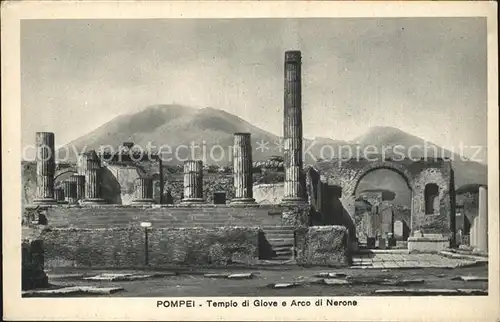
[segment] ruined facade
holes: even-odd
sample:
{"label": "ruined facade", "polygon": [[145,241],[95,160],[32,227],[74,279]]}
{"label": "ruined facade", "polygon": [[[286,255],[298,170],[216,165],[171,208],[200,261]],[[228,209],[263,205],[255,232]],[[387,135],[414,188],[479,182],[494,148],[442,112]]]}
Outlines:
{"label": "ruined facade", "polygon": [[453,177],[453,171],[450,160],[435,158],[436,159],[417,160],[405,159],[401,160],[389,159],[369,160],[361,159],[320,161],[307,171],[308,186],[313,193],[312,205],[316,211],[322,213],[326,220],[338,224],[346,225],[351,228],[351,233],[355,234],[356,227],[355,204],[357,186],[363,177],[370,172],[379,169],[389,169],[402,176],[412,193],[410,217],[410,228],[412,237],[414,233],[433,236],[439,235],[447,239],[453,244],[455,240],[455,195]]}
{"label": "ruined facade", "polygon": [[[41,237],[49,250],[49,262],[64,263],[72,267],[116,266],[121,268],[142,265],[144,248],[141,222],[152,223],[150,238],[156,255],[150,260],[160,267],[171,262],[186,264],[196,263],[222,265],[238,260],[250,265],[257,259],[294,259],[300,264],[339,266],[347,266],[361,226],[367,226],[368,235],[382,235],[389,233],[408,241],[409,250],[423,250],[431,242],[435,250],[454,245],[456,231],[454,177],[450,160],[438,159],[427,160],[359,159],[321,161],[309,167],[303,168],[301,90],[301,52],[287,51],[284,58],[284,159],[265,162],[252,162],[251,133],[234,133],[234,164],[217,170],[199,160],[187,160],[181,167],[164,165],[160,157],[153,151],[135,151],[132,143],[125,143],[115,151],[89,151],[79,156],[77,164],[55,164],[55,159],[38,157],[36,161],[36,198],[30,200],[25,194],[24,225],[48,226]],[[363,176],[378,169],[389,169],[401,175],[412,193],[410,210],[385,203],[381,194],[365,194],[361,200],[366,206],[361,216],[356,215],[356,190]],[[482,249],[487,248],[486,194],[484,190],[478,197],[477,221],[473,244]],[[36,136],[39,155],[54,154],[54,134],[45,132]]]}

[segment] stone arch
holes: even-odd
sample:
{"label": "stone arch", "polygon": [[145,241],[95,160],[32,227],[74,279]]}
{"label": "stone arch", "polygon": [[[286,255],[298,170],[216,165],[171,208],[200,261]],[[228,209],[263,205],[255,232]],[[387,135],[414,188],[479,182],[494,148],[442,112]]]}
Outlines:
{"label": "stone arch", "polygon": [[73,166],[71,167],[67,167],[60,169],[56,170],[54,176],[54,180],[57,180],[57,178],[65,174],[70,173],[77,173],[77,168]]}
{"label": "stone arch", "polygon": [[366,165],[356,173],[350,184],[346,186],[345,195],[354,196],[357,188],[361,180],[369,173],[380,169],[384,169],[391,170],[399,174],[405,181],[409,189],[414,193],[414,186],[413,177],[406,167],[400,163],[388,161],[381,161],[379,162],[373,162]]}

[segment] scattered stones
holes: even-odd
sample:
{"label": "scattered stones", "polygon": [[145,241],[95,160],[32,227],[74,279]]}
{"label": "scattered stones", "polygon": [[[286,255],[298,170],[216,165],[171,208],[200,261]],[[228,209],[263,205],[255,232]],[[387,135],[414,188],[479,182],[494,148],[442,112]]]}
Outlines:
{"label": "scattered stones", "polygon": [[479,289],[459,289],[457,290],[460,294],[467,295],[488,295],[488,291],[487,290]]}
{"label": "scattered stones", "polygon": [[375,275],[373,276],[355,276],[348,278],[349,282],[353,284],[381,284],[385,282],[391,278],[393,278],[393,276],[389,276],[385,275],[379,276]]}
{"label": "scattered stones", "polygon": [[325,278],[324,280],[323,278],[323,284],[330,285],[344,285],[351,284],[348,280],[342,279],[329,278]]}
{"label": "scattered stones", "polygon": [[85,280],[104,281],[120,281],[128,277],[130,277],[134,274],[128,273],[123,274],[109,273],[106,273],[98,275],[89,277],[82,278]]}
{"label": "scattered stones", "polygon": [[162,273],[144,274],[122,273],[106,273],[94,276],[82,278],[85,280],[96,281],[129,281],[145,279],[156,277],[164,277],[173,276],[177,273],[169,272],[164,272]]}
{"label": "scattered stones", "polygon": [[452,280],[461,280],[466,282],[471,281],[477,281],[486,282],[488,281],[488,277],[470,276],[455,276],[457,277],[453,277]]}
{"label": "scattered stones", "polygon": [[267,286],[273,288],[277,289],[284,288],[289,288],[296,287],[300,285],[300,283],[288,282],[290,283],[276,283],[270,284]]}
{"label": "scattered stones", "polygon": [[414,284],[422,284],[426,282],[422,279],[407,280],[403,279],[404,280],[387,280],[382,282],[381,285],[401,286],[409,285]]}
{"label": "scattered stones", "polygon": [[384,295],[419,295],[423,296],[428,295],[435,295],[433,296],[440,295],[487,295],[487,291],[480,289],[382,289],[374,291],[375,294]]}
{"label": "scattered stones", "polygon": [[22,295],[24,297],[54,297],[74,295],[83,294],[87,294],[106,295],[111,294],[123,290],[123,287],[109,287],[101,288],[103,287],[83,286],[74,286],[70,287],[65,287],[56,289],[40,290],[32,290],[23,292]]}
{"label": "scattered stones", "polygon": [[232,279],[252,279],[254,277],[254,273],[238,273],[234,274],[231,274],[227,276],[227,278]]}
{"label": "scattered stones", "polygon": [[459,291],[455,289],[382,289],[380,290],[375,290],[374,294],[387,295],[458,295]]}
{"label": "scattered stones", "polygon": [[313,276],[316,276],[314,277],[333,278],[344,278],[348,277],[348,275],[344,273],[328,272],[321,272],[318,274]]}
{"label": "scattered stones", "polygon": [[80,279],[85,277],[86,275],[82,273],[77,273],[59,274],[49,274],[51,273],[47,274],[47,275],[50,280],[55,279]]}
{"label": "scattered stones", "polygon": [[203,277],[214,278],[228,278],[230,274],[228,273],[207,273],[203,275],[205,276]]}

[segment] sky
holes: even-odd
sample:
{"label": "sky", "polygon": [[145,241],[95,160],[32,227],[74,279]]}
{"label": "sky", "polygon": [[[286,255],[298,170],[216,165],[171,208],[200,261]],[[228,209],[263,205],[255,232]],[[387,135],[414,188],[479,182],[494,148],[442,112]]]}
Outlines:
{"label": "sky", "polygon": [[56,133],[56,145],[60,146],[85,134],[121,114],[135,112],[151,105],[175,103],[199,108],[210,107],[221,109],[239,116],[264,130],[281,135],[283,114],[283,58],[285,50],[302,50],[303,110],[304,137],[326,137],[341,140],[351,140],[364,133],[370,126],[392,126],[445,147],[486,145],[487,103],[487,74],[486,21],[480,18],[308,18],[303,19],[174,19],[116,20],[23,20],[21,26],[21,62],[22,146],[33,144],[36,131],[50,131]]}

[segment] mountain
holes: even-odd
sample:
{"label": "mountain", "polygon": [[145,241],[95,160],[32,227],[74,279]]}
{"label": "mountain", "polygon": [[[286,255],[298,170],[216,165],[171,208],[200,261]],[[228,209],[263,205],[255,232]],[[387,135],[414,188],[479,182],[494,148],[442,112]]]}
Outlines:
{"label": "mountain", "polygon": [[[233,133],[238,132],[252,132],[252,143],[254,150],[254,159],[261,160],[280,153],[273,149],[275,141],[278,141],[278,137],[270,133],[257,128],[246,121],[232,114],[210,107],[199,109],[178,105],[155,105],[142,110],[137,113],[119,116],[104,124],[95,130],[67,144],[63,149],[73,151],[96,149],[107,145],[115,148],[126,142],[132,142],[141,147],[145,148],[151,146],[153,150],[161,152],[165,158],[172,158],[171,164],[180,163],[177,159],[184,159],[189,157],[198,158],[202,156],[204,146],[208,158],[207,162],[213,163],[226,164],[229,158],[230,148],[233,144]],[[258,151],[256,141],[272,142],[266,147]],[[76,160],[76,153],[70,152],[69,160]]]}
{"label": "mountain", "polygon": [[[132,114],[118,116],[89,133],[66,145],[63,149],[70,152],[69,160],[76,160],[76,152],[91,149],[98,149],[105,144],[115,148],[125,142],[133,142],[142,147],[147,147],[149,142],[155,151],[161,146],[164,159],[177,155],[180,159],[190,157],[201,158],[205,147],[206,163],[228,165],[230,149],[233,144],[233,133],[238,132],[248,132],[252,133],[253,161],[265,160],[274,155],[283,156],[279,137],[252,125],[238,116],[210,107],[198,109],[180,105],[154,105]],[[365,151],[368,146],[376,147],[401,146],[401,151],[413,147],[422,147],[412,149],[412,157],[424,157],[426,141],[395,128],[387,127],[373,127],[359,137],[349,142],[324,138],[304,139],[304,148],[306,164],[314,163],[317,158],[327,159],[348,153],[349,149]],[[487,180],[486,165],[466,160],[462,160],[459,156],[441,148],[434,144],[427,142],[427,146],[436,147],[440,157],[453,157],[456,182],[457,187],[467,184],[476,183],[485,184]],[[194,149],[193,156],[189,153],[193,144],[198,145]],[[434,150],[430,149],[427,156],[435,156]],[[399,150],[387,150],[387,156]],[[258,145],[259,141],[268,142],[268,145]],[[174,160],[167,162],[173,164],[183,162]],[[374,188],[376,182],[367,186]],[[62,158],[64,153],[60,151]]]}

